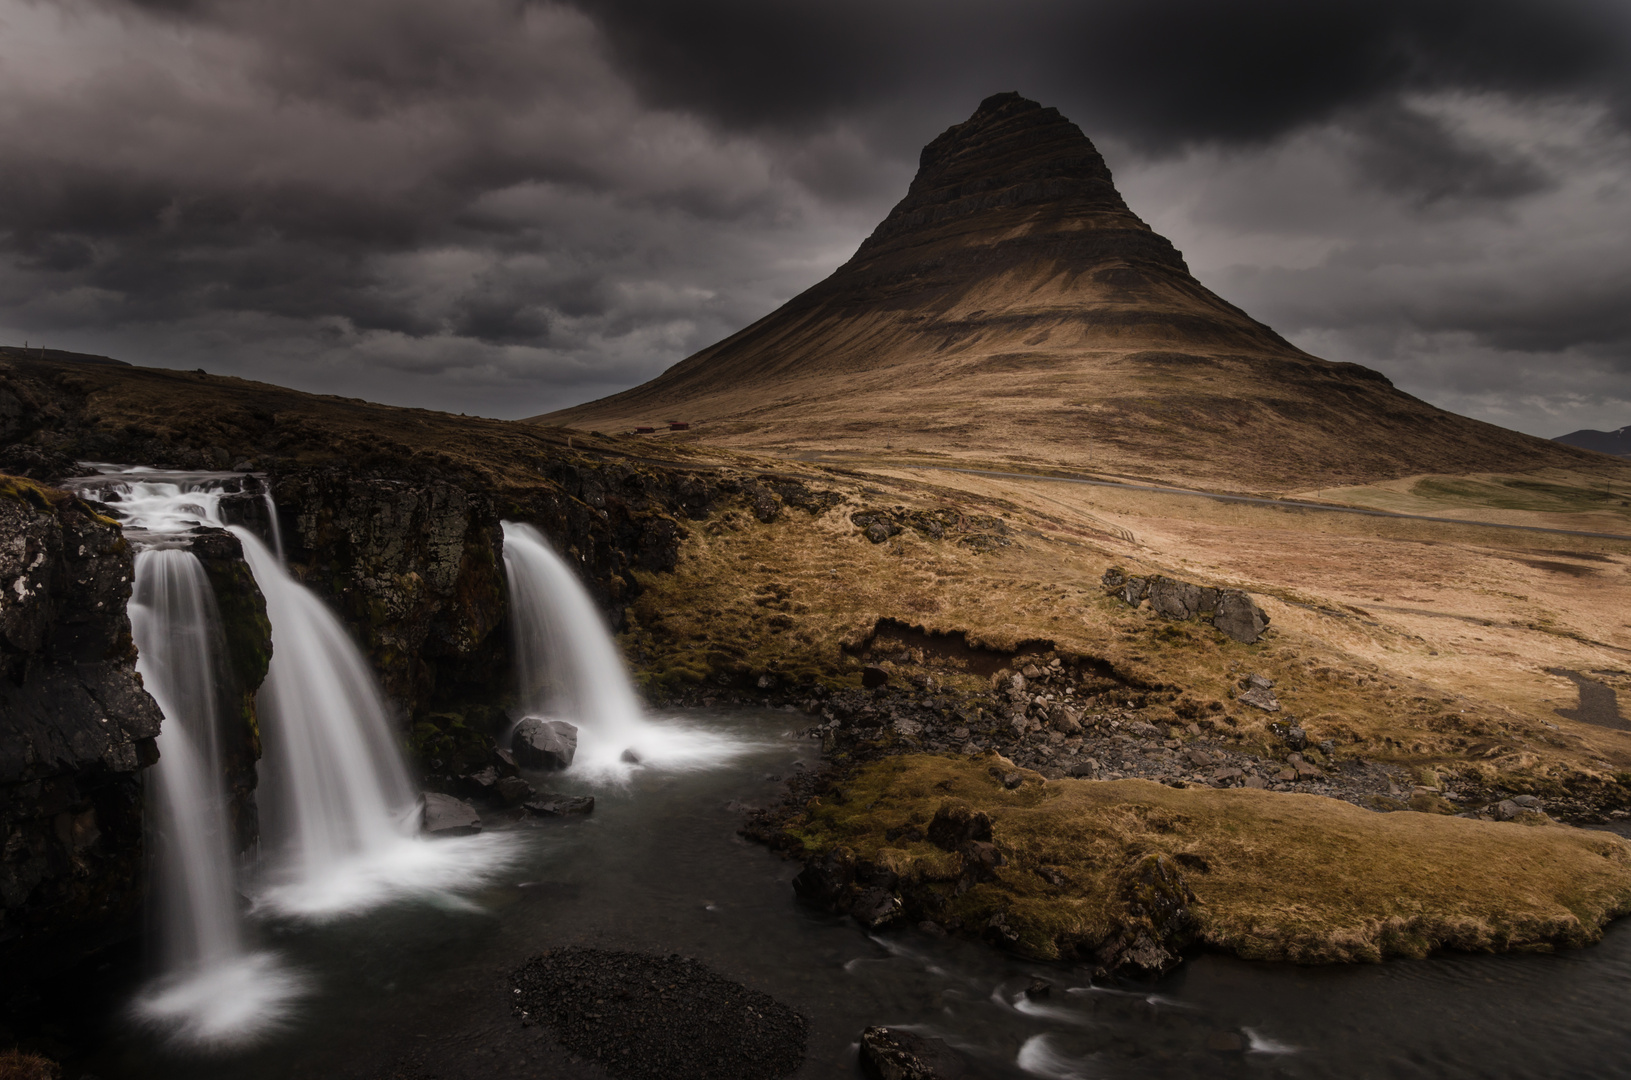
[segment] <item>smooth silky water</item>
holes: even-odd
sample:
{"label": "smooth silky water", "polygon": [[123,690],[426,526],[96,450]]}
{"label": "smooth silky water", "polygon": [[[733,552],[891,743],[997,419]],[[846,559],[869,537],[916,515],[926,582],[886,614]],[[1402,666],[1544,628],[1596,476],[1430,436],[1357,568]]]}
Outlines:
{"label": "smooth silky water", "polygon": [[[957,1042],[986,1077],[1581,1077],[1631,1074],[1631,1039],[1624,1033],[1623,1006],[1631,997],[1631,931],[1614,927],[1599,947],[1551,956],[1452,956],[1368,966],[1300,968],[1202,956],[1157,985],[1095,986],[1079,967],[1023,962],[976,943],[939,940],[911,930],[869,935],[851,922],[800,906],[789,887],[798,866],[738,837],[741,803],[766,804],[781,788],[775,777],[816,762],[816,746],[796,734],[804,718],[787,712],[690,710],[682,719],[746,749],[715,769],[637,769],[622,787],[531,775],[538,786],[595,793],[596,812],[581,820],[492,821],[522,852],[502,878],[461,905],[398,904],[346,922],[280,926],[277,948],[314,977],[315,988],[279,1038],[227,1056],[181,1056],[125,1027],[111,1027],[104,1050],[83,1067],[100,1077],[267,1078],[294,1076],[393,1076],[400,1059],[426,1053],[440,1063],[404,1076],[585,1077],[605,1075],[567,1060],[542,1028],[523,1029],[508,1013],[506,974],[531,954],[570,943],[688,954],[801,1010],[812,1022],[809,1059],[800,1077],[853,1077],[855,1038],[868,1023],[904,1024]],[[1242,1033],[1259,1048],[1241,1056],[1207,1049],[1219,1033]],[[1047,999],[1028,1003],[1022,992],[1036,974],[1054,984]]]}
{"label": "smooth silky water", "polygon": [[[571,651],[572,611],[586,602],[566,566],[535,533],[506,525],[506,559],[523,635],[568,634],[550,655],[579,656],[562,669],[522,673],[539,690],[538,708],[579,722],[585,759],[566,774],[529,776],[540,789],[596,795],[596,811],[583,820],[489,818],[489,831],[474,839],[504,853],[463,874],[454,859],[409,875],[391,858],[362,878],[364,897],[325,886],[318,902],[261,903],[263,918],[250,923],[307,982],[273,1038],[199,1053],[124,1022],[134,972],[115,966],[73,986],[74,1003],[104,1002],[79,1013],[81,1044],[98,1048],[74,1067],[101,1077],[279,1077],[294,1076],[591,1077],[605,1074],[564,1056],[543,1028],[524,1029],[509,1014],[506,973],[537,951],[572,943],[685,953],[795,1006],[813,1023],[804,1077],[855,1076],[854,1039],[868,1023],[902,1024],[961,1046],[977,1074],[992,1077],[1182,1077],[1220,1075],[1279,1077],[1544,1077],[1631,1074],[1631,1039],[1622,1034],[1621,1010],[1631,993],[1631,930],[1616,926],[1596,948],[1552,956],[1445,957],[1362,967],[1299,968],[1201,956],[1168,979],[1149,985],[1095,985],[1080,968],[1023,962],[973,942],[945,941],[911,930],[868,935],[850,921],[802,908],[789,887],[798,867],[736,836],[745,805],[776,800],[783,777],[817,760],[798,714],[755,709],[647,717],[630,695],[595,698],[595,679],[621,667],[614,651]],[[375,775],[385,821],[377,851],[402,849],[400,778],[384,767]],[[326,868],[351,867],[357,846],[342,837]],[[1027,1000],[1023,990],[1038,975],[1053,984],[1047,998]],[[1215,1051],[1233,1035],[1251,1047],[1243,1055]],[[268,565],[258,567],[275,595],[281,586]],[[622,760],[622,749],[635,749],[639,766]],[[276,560],[262,546],[251,561]]]}

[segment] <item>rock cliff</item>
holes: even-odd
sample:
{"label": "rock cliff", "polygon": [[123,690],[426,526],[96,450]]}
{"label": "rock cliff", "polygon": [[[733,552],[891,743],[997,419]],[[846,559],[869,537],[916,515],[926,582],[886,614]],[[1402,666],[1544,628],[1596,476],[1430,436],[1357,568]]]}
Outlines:
{"label": "rock cliff", "polygon": [[0,718],[0,938],[0,955],[22,965],[53,941],[59,963],[74,949],[89,949],[131,923],[139,902],[142,855],[142,769],[156,761],[161,716],[134,669],[135,654],[125,609],[132,587],[132,554],[118,526],[78,499],[11,477],[0,476]]}

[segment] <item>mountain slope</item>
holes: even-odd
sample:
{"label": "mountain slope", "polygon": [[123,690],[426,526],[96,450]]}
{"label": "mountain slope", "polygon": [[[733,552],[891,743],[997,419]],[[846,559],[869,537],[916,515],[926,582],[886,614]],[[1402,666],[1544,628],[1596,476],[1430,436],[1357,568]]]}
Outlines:
{"label": "mountain slope", "polygon": [[1001,94],[927,145],[911,189],[845,265],[765,318],[629,391],[535,419],[544,423],[610,430],[682,419],[694,427],[682,437],[759,451],[921,452],[970,461],[1028,462],[1257,490],[1379,479],[1421,473],[1583,466],[1575,450],[1444,412],[1396,390],[1384,376],[1363,367],[1312,358],[1198,283],[1175,248],[1130,211],[1089,139],[1059,113],[1014,94]]}
{"label": "mountain slope", "polygon": [[1558,443],[1593,451],[1625,458],[1631,458],[1631,425],[1607,432],[1588,429],[1584,429],[1557,437],[1553,441]]}

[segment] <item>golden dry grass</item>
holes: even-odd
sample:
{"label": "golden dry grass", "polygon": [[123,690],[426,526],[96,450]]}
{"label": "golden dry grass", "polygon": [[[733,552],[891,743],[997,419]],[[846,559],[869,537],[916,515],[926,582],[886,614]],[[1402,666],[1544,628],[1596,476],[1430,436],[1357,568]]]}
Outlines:
{"label": "golden dry grass", "polygon": [[[1199,943],[1250,958],[1324,962],[1421,956],[1438,949],[1508,951],[1584,945],[1597,940],[1606,921],[1631,909],[1631,845],[1615,836],[1548,823],[1492,823],[1411,812],[1377,814],[1331,799],[1248,790],[1176,789],[1145,781],[1029,780],[1010,791],[991,773],[1013,771],[1004,759],[911,754],[870,763],[807,809],[792,830],[817,853],[839,846],[899,873],[907,888],[938,890],[964,925],[979,926],[1000,912],[1032,955],[1086,954],[1124,922],[1123,874],[1152,853],[1171,858],[1194,894]],[[959,878],[958,857],[923,841],[886,840],[886,829],[928,822],[947,798],[991,815],[994,841],[1008,859],[989,880],[958,895],[946,884]]]}
{"label": "golden dry grass", "polygon": [[[853,679],[860,663],[844,652],[885,618],[1007,649],[1029,639],[1107,661],[1131,682],[1159,687],[1153,721],[1179,699],[1222,702],[1242,748],[1273,756],[1285,752],[1266,730],[1272,717],[1231,701],[1240,676],[1252,670],[1274,679],[1285,713],[1297,716],[1315,741],[1334,739],[1342,756],[1356,755],[1553,797],[1574,785],[1600,786],[1631,772],[1631,734],[1569,720],[1554,711],[1574,704],[1574,687],[1546,669],[1613,670],[1631,656],[1631,627],[1617,627],[1631,604],[1631,543],[1392,519],[1322,514],[1118,489],[896,470],[810,479],[842,492],[845,502],[817,519],[790,508],[771,526],[738,509],[692,526],[674,574],[646,574],[623,640],[653,684],[671,690],[746,671]],[[1103,596],[1098,578],[1111,566],[1251,589],[1274,617],[1269,637],[1258,645],[1240,646],[1203,624],[1173,624]],[[857,509],[897,505],[1005,515],[1013,545],[985,554],[908,531],[880,546],[867,542],[848,518]],[[1553,562],[1581,568],[1579,576],[1545,568]],[[1562,542],[1579,558],[1552,552]]]}
{"label": "golden dry grass", "polygon": [[13,1049],[0,1052],[0,1080],[57,1080],[61,1075],[61,1069],[55,1063],[41,1056]]}

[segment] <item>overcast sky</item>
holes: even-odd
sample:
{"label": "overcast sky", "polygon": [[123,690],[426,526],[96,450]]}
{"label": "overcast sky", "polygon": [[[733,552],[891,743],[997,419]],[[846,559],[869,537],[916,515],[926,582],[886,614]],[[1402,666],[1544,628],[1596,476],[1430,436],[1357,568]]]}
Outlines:
{"label": "overcast sky", "polygon": [[0,0],[0,341],[105,353],[136,363],[239,374],[308,389],[501,417],[528,416],[631,386],[757,318],[836,268],[905,191],[922,145],[996,91],[1016,90],[1062,110],[1099,145],[1132,209],[1176,243],[1201,281],[1318,356],[1372,365],[1429,402],[1538,435],[1631,424],[1631,5],[1619,0],[1144,0],[976,3],[938,0],[590,0],[561,4],[487,0]]}

